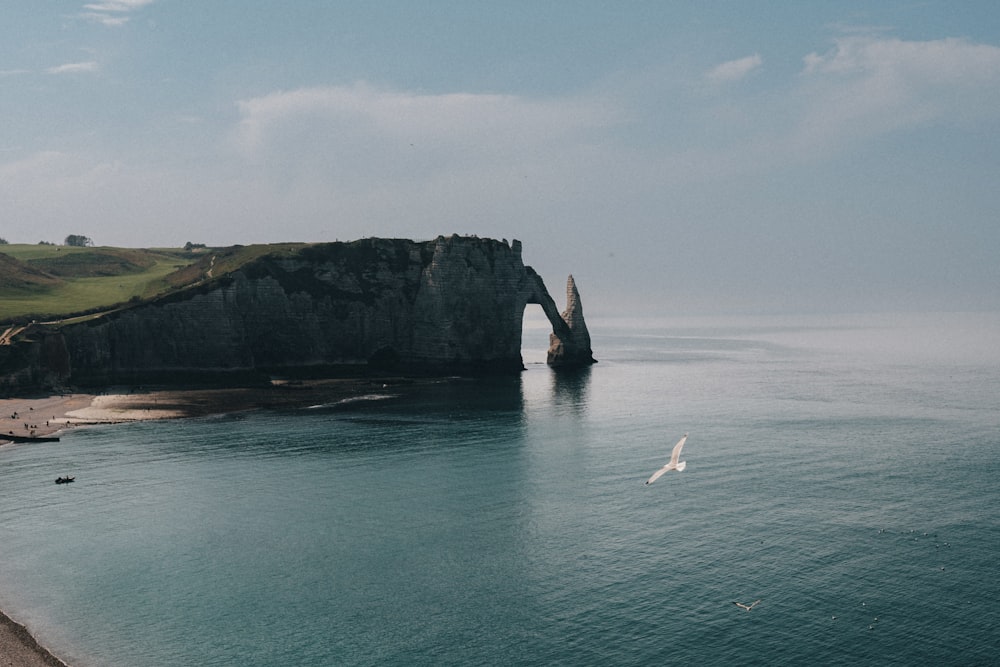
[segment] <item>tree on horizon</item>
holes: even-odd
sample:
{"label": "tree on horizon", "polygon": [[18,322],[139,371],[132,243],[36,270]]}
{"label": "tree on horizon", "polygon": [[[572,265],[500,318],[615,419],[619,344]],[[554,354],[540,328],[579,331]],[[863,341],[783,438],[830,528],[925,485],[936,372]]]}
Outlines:
{"label": "tree on horizon", "polygon": [[82,247],[92,246],[93,242],[89,237],[81,235],[71,234],[66,237],[64,242],[65,246]]}

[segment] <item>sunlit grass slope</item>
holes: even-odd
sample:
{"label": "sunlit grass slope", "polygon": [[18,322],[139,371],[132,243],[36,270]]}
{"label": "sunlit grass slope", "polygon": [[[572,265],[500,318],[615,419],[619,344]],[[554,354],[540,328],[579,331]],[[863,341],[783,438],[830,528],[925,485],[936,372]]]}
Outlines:
{"label": "sunlit grass slope", "polygon": [[98,247],[77,247],[42,245],[1,245],[0,252],[7,257],[0,257],[0,322],[18,318],[49,319],[110,307],[136,299],[149,298],[168,289],[167,276],[197,261],[203,256],[178,249],[153,250]]}
{"label": "sunlit grass slope", "polygon": [[0,323],[30,320],[47,321],[64,319],[101,311],[132,302],[143,301],[207,280],[218,279],[266,255],[290,255],[309,245],[302,243],[237,246],[224,248],[168,249],[139,249],[104,247],[79,247],[44,245],[0,245]]}

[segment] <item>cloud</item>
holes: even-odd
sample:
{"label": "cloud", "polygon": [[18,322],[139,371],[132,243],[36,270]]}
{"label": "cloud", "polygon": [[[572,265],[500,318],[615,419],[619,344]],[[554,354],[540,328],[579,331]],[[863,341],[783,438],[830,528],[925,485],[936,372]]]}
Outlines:
{"label": "cloud", "polygon": [[265,155],[286,154],[298,160],[318,159],[329,164],[352,164],[358,169],[403,169],[419,160],[423,169],[448,168],[458,164],[508,163],[535,155],[565,142],[568,135],[586,134],[588,130],[617,122],[614,108],[584,99],[533,99],[510,95],[463,93],[429,94],[377,88],[364,83],[348,86],[314,87],[282,91],[238,102],[241,117],[234,133],[235,144],[245,157],[256,159]]}
{"label": "cloud", "polygon": [[94,11],[121,12],[133,11],[153,3],[155,0],[107,0],[102,2],[86,4],[83,8]]}
{"label": "cloud", "polygon": [[93,72],[99,70],[99,64],[95,61],[85,61],[87,62],[68,63],[46,69],[46,73],[53,74],[77,73],[86,72]]}
{"label": "cloud", "polygon": [[129,21],[129,17],[124,15],[151,4],[156,0],[104,0],[106,1],[85,4],[83,8],[88,11],[80,13],[80,18],[112,27],[122,26]]}
{"label": "cloud", "polygon": [[753,54],[753,55],[719,64],[707,73],[706,76],[709,80],[715,83],[721,83],[739,80],[743,78],[761,66],[763,61],[759,54]]}
{"label": "cloud", "polygon": [[352,85],[311,87],[272,93],[238,102],[239,118],[231,129],[231,172],[260,179],[256,192],[266,192],[285,221],[336,221],[335,237],[346,238],[369,235],[374,228],[385,234],[426,239],[429,229],[507,236],[527,218],[551,221],[555,215],[566,216],[580,207],[582,199],[606,187],[605,175],[616,166],[604,149],[612,132],[626,121],[616,99],[564,96],[534,97],[506,94],[413,92],[358,83]]}
{"label": "cloud", "polygon": [[[820,163],[838,155],[863,150],[888,137],[933,128],[976,131],[1000,121],[1000,47],[954,38],[922,41],[905,40],[869,32],[857,32],[834,39],[830,48],[805,54],[799,73],[765,96],[756,91],[746,95],[711,99],[711,107],[694,106],[685,126],[698,141],[691,144],[689,175],[711,178],[713,174],[749,173],[771,167]],[[752,69],[748,58],[721,64],[711,72],[720,80]],[[684,141],[685,135],[678,135],[677,143]]]}
{"label": "cloud", "polygon": [[932,123],[960,124],[1000,115],[1000,48],[955,38],[926,41],[907,41],[866,36],[849,36],[835,41],[834,47],[826,53],[811,53],[804,58],[801,93],[807,105],[798,131],[802,139],[816,142],[846,136],[871,136]]}
{"label": "cloud", "polygon": [[102,24],[111,27],[115,27],[123,25],[129,21],[129,17],[123,16],[119,16],[96,12],[86,12],[79,14],[79,17],[89,21]]}
{"label": "cloud", "polygon": [[350,86],[313,87],[274,93],[238,102],[241,118],[239,129],[240,140],[248,147],[260,143],[268,130],[285,122],[311,117],[333,125],[349,124],[391,136],[446,141],[477,136],[484,142],[497,134],[517,134],[541,140],[540,134],[562,134],[577,128],[605,124],[613,116],[608,109],[582,100],[562,99],[532,99],[510,95],[463,93],[429,94],[381,89],[362,82]]}

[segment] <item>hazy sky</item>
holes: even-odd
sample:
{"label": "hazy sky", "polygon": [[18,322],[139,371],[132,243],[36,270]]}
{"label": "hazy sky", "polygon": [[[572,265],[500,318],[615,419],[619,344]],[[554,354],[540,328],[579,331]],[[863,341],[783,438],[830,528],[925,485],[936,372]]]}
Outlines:
{"label": "hazy sky", "polygon": [[61,241],[70,233],[90,236],[98,245],[145,246],[343,240],[374,236],[426,239],[453,233],[522,240],[525,262],[540,272],[560,306],[567,273],[574,273],[587,314],[1000,309],[1000,3],[953,0],[654,2],[218,0],[0,0],[0,236],[11,242]]}

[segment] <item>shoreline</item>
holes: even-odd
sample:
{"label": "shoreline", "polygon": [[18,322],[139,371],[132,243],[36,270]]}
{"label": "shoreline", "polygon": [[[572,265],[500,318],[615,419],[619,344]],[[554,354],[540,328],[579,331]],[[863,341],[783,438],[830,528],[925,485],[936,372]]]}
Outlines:
{"label": "shoreline", "polygon": [[413,379],[395,377],[385,378],[311,380],[298,382],[279,382],[257,387],[113,387],[94,393],[68,392],[17,398],[0,398],[0,442],[6,442],[4,435],[16,435],[21,444],[31,443],[24,438],[57,436],[75,427],[209,416],[249,410],[295,408],[317,403],[331,403],[368,394],[397,391],[409,386],[442,381],[438,378]]}
{"label": "shoreline", "polygon": [[[97,393],[68,392],[20,398],[0,398],[0,446],[31,446],[31,441],[22,437],[54,438],[73,428],[144,421],[199,417],[252,410],[294,408],[318,404],[329,404],[375,393],[394,393],[407,387],[443,381],[439,378],[412,379],[394,377],[382,378],[313,380],[287,383],[277,382],[268,386],[220,388],[192,387],[109,388]],[[26,627],[0,610],[0,663],[25,667],[70,667],[40,644]],[[9,434],[22,436],[17,443],[3,438]]]}
{"label": "shoreline", "polygon": [[42,645],[38,643],[25,626],[12,619],[0,609],[0,660],[6,661],[3,663],[20,667],[70,667],[67,663],[58,658]]}

